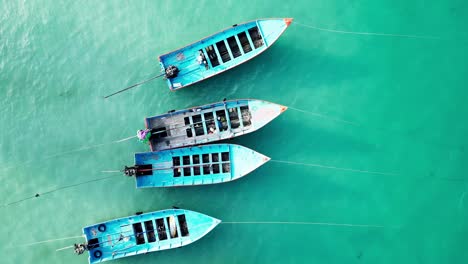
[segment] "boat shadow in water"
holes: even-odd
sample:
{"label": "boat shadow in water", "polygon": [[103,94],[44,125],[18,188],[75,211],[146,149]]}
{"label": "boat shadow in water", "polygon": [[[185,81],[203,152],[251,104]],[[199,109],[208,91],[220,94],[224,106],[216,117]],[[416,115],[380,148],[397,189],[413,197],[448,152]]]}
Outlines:
{"label": "boat shadow in water", "polygon": [[294,43],[282,43],[280,42],[254,60],[248,61],[243,65],[227,71],[223,74],[219,76],[215,76],[185,89],[177,91],[182,96],[201,96],[203,98],[207,96],[214,96],[214,98],[219,98],[235,96],[259,97],[267,100],[270,98],[264,98],[264,94],[284,94],[291,93],[291,89],[303,89],[304,87],[313,88],[319,86],[333,86],[344,81],[348,81],[368,76],[370,71],[366,66],[342,56],[336,56],[329,54],[325,54],[317,49],[298,46],[294,46]]}
{"label": "boat shadow in water", "polygon": [[[247,146],[274,159],[291,159],[294,157],[311,157],[324,155],[333,155],[337,153],[353,153],[361,155],[372,155],[378,150],[375,145],[366,141],[361,138],[356,138],[343,131],[343,125],[335,126],[329,121],[321,119],[315,119],[305,114],[289,110],[268,125],[254,133],[249,134],[230,140],[229,143]],[[271,153],[272,145],[281,146],[281,152],[275,152]],[[326,129],[320,122],[326,122]],[[288,150],[292,150],[290,154]]]}
{"label": "boat shadow in water", "polygon": [[[196,186],[176,188],[163,188],[157,190],[167,203],[171,202],[175,205],[182,208],[190,207],[194,210],[204,209],[204,213],[214,215],[221,219],[241,219],[237,217],[234,218],[231,214],[237,212],[242,215],[246,210],[250,212],[255,208],[255,214],[267,218],[272,216],[271,208],[273,204],[276,211],[282,211],[292,219],[299,219],[300,215],[292,216],[301,208],[307,208],[308,214],[315,217],[310,218],[321,219],[324,211],[328,210],[326,205],[338,201],[350,200],[354,203],[362,204],[369,207],[375,207],[374,201],[369,202],[368,194],[350,186],[350,181],[360,181],[353,177],[330,177],[330,172],[316,169],[305,170],[300,166],[292,166],[275,163],[269,163],[247,176],[235,181],[214,185]],[[295,199],[295,194],[303,192],[307,190],[308,195],[307,199]],[[218,214],[228,207],[227,216]],[[218,237],[223,230],[219,229],[214,235]],[[256,191],[245,193],[245,189],[253,189]],[[358,214],[362,208],[358,206],[356,209]],[[147,195],[155,195],[153,190],[144,190],[153,192]],[[310,201],[314,201],[314,206],[310,206]],[[348,209],[344,203],[342,210]],[[190,199],[183,199],[179,197],[190,197]],[[337,215],[341,210],[336,210]]]}

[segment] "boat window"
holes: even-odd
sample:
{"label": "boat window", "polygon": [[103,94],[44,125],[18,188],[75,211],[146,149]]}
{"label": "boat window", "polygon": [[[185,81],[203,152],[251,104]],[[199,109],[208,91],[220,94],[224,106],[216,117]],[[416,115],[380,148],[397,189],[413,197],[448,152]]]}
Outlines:
{"label": "boat window", "polygon": [[204,135],[204,130],[202,121],[201,116],[200,114],[196,115],[195,115],[191,118],[193,118],[193,122],[195,130],[195,135],[198,136]]}
{"label": "boat window", "polygon": [[136,244],[138,245],[146,243],[145,242],[144,234],[141,223],[135,223],[131,226],[133,226],[133,229],[136,240]]}
{"label": "boat window", "polygon": [[99,239],[97,238],[93,238],[89,240],[88,241],[88,248],[89,250],[93,249],[101,247],[100,246]]}
{"label": "boat window", "polygon": [[147,221],[144,222],[144,223],[147,236],[147,239],[149,243],[157,241],[156,240],[154,229],[153,221],[151,220]]}
{"label": "boat window", "polygon": [[181,169],[179,168],[175,168],[179,166],[180,166],[180,157],[172,157],[173,163],[173,167],[174,177],[178,177],[181,176]]}
{"label": "boat window", "polygon": [[199,164],[200,162],[200,156],[198,155],[194,155],[192,156],[193,160],[193,164]]}
{"label": "boat window", "polygon": [[184,176],[191,176],[191,168],[189,167],[185,167],[183,168],[184,174]]}
{"label": "boat window", "polygon": [[198,166],[196,166],[192,169],[194,169],[194,175],[196,176],[200,175],[200,167]]}
{"label": "boat window", "polygon": [[225,173],[229,173],[230,171],[230,163],[226,162],[227,163],[223,163],[222,166],[222,172]]}
{"label": "boat window", "polygon": [[209,154],[202,154],[202,157],[203,163],[209,163],[210,162],[209,159]]}
{"label": "boat window", "polygon": [[242,54],[235,38],[235,36],[230,36],[232,37],[227,38],[227,41],[232,53],[234,58],[236,58],[242,55]]}
{"label": "boat window", "polygon": [[166,217],[166,220],[169,226],[170,236],[172,238],[176,238],[178,237],[178,233],[177,226],[175,220],[173,216],[169,216],[171,217]]}
{"label": "boat window", "polygon": [[[191,127],[187,127],[189,128],[186,128],[186,133],[187,137],[193,137],[193,135]],[[189,117],[185,117],[184,120],[186,126],[189,125],[190,125],[190,119]]]}
{"label": "boat window", "polygon": [[221,153],[222,159],[222,161],[229,161],[229,152],[223,152]]}
{"label": "boat window", "polygon": [[166,240],[167,238],[166,228],[164,223],[164,219],[162,218],[158,218],[160,219],[156,219],[156,221],[158,236],[159,240]]}
{"label": "boat window", "polygon": [[220,64],[216,53],[214,49],[213,45],[211,45],[205,48],[205,49],[208,55],[210,61],[212,65],[212,67],[215,67],[219,65]]}
{"label": "boat window", "polygon": [[198,61],[199,65],[201,65],[205,66],[205,69],[208,70],[209,68],[209,66],[205,55],[203,51],[203,49],[199,49],[201,50],[198,50],[197,55],[197,63]]}
{"label": "boat window", "polygon": [[220,110],[216,111],[217,120],[217,124],[220,129],[220,131],[224,131],[228,129],[228,127],[226,119],[226,114],[225,110]]}
{"label": "boat window", "polygon": [[187,138],[188,136],[189,138],[194,136],[193,135],[191,128],[187,128],[186,131]]}
{"label": "boat window", "polygon": [[240,126],[240,122],[237,110],[237,107],[232,107],[234,108],[229,108],[229,116],[231,123],[231,128],[234,129],[239,127]]}
{"label": "boat window", "polygon": [[[200,156],[198,155],[194,155],[192,156],[193,162],[193,164],[200,164]],[[193,169],[194,172],[192,173],[196,176],[200,175],[201,174],[200,171],[200,167],[198,166],[194,166]]]}
{"label": "boat window", "polygon": [[216,131],[216,127],[214,121],[214,116],[212,112],[208,112],[210,113],[205,113],[204,116],[205,121],[205,125],[209,134],[215,133]]}
{"label": "boat window", "polygon": [[252,49],[250,45],[249,41],[245,32],[242,32],[237,35],[241,44],[242,48],[245,54],[249,52],[253,50]]}
{"label": "boat window", "polygon": [[167,137],[168,135],[166,128],[167,127],[159,127],[161,128],[156,128],[151,130],[152,136],[150,137],[157,138],[155,139],[160,138]]}
{"label": "boat window", "polygon": [[216,174],[220,173],[220,167],[218,163],[214,164],[212,164],[213,173]]}
{"label": "boat window", "polygon": [[205,175],[209,175],[210,173],[210,165],[203,165],[203,174]]}
{"label": "boat window", "polygon": [[224,40],[217,42],[216,45],[217,48],[221,57],[223,63],[224,63],[231,60],[231,58],[226,46],[224,42]]}
{"label": "boat window", "polygon": [[248,30],[250,36],[255,48],[258,48],[264,45],[263,40],[261,35],[257,26],[254,27]]}
{"label": "boat window", "polygon": [[184,238],[185,237],[189,235],[189,232],[186,220],[185,214],[182,214],[177,216],[179,222],[179,226],[181,230],[181,234]]}
{"label": "boat window", "polygon": [[[183,165],[190,165],[190,156],[186,155],[188,156],[183,156]],[[191,176],[191,171],[190,167],[185,167],[183,168],[184,174],[184,176]]]}
{"label": "boat window", "polygon": [[213,153],[211,154],[212,158],[212,162],[218,162],[219,160],[219,153]]}
{"label": "boat window", "polygon": [[249,110],[249,108],[246,104],[246,106],[242,106],[240,107],[242,119],[243,126],[246,127],[251,125],[251,114]]}

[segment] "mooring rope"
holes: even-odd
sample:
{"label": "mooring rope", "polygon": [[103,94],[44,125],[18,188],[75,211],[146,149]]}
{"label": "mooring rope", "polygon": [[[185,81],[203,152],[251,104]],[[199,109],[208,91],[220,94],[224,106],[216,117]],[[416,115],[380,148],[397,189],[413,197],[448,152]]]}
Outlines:
{"label": "mooring rope", "polygon": [[340,122],[356,126],[359,126],[359,124],[355,122],[349,121],[339,118],[329,116],[321,113],[313,112],[306,110],[301,109],[289,106],[287,106],[288,108],[289,109],[297,111],[308,114],[322,118],[327,119],[338,122]]}
{"label": "mooring rope", "polygon": [[28,200],[40,197],[44,195],[50,194],[61,190],[75,187],[93,182],[95,182],[108,179],[115,176],[106,176],[108,177],[97,178],[82,182],[74,184],[62,186],[42,193],[36,193],[35,195],[31,196],[15,201],[5,204],[1,207],[5,207],[20,203]]}
{"label": "mooring rope", "polygon": [[319,222],[302,222],[280,221],[243,221],[241,222],[222,222],[219,224],[265,224],[269,225],[271,224],[292,225],[311,225],[332,226],[353,227],[375,228],[384,228],[387,226],[379,225],[357,224],[341,223]]}
{"label": "mooring rope", "polygon": [[363,32],[349,31],[330,29],[318,27],[294,21],[293,22],[293,23],[304,27],[313,29],[321,31],[335,33],[343,34],[362,35],[375,36],[396,37],[406,38],[427,39],[440,39],[440,37],[435,36],[421,35],[399,34],[380,33],[374,32]]}
{"label": "mooring rope", "polygon": [[397,176],[400,174],[388,172],[379,172],[375,171],[361,170],[349,168],[344,168],[332,166],[323,165],[319,164],[310,163],[292,162],[294,161],[277,160],[271,159],[270,162],[274,162],[286,164],[297,165],[314,167],[337,170],[353,172],[369,174],[373,174],[391,176]]}
{"label": "mooring rope", "polygon": [[163,74],[159,74],[148,79],[132,85],[123,89],[106,96],[104,96],[104,99],[108,98],[115,95],[130,89],[138,86],[153,80],[157,78],[161,77],[165,75],[165,73],[161,73]]}
{"label": "mooring rope", "polygon": [[30,246],[39,244],[52,242],[57,241],[66,240],[71,239],[82,238],[86,237],[83,235],[79,235],[81,236],[73,236],[60,238],[54,239],[45,240],[36,242],[28,243],[20,245],[18,246]]}
{"label": "mooring rope", "polygon": [[[102,143],[94,145],[86,146],[62,152],[43,156],[41,160],[45,160],[65,155],[78,152],[92,149],[107,145],[124,142],[137,137],[136,135],[117,140],[105,143]],[[32,160],[24,162],[20,165],[25,166],[37,160]],[[10,166],[2,168],[2,170],[7,170],[18,167],[16,166]]]}

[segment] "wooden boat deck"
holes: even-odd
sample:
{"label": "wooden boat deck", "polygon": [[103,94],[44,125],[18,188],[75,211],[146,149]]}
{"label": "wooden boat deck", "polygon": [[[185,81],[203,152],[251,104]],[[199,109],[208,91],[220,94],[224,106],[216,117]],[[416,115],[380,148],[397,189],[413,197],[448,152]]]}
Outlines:
{"label": "wooden boat deck", "polygon": [[146,127],[152,131],[152,135],[150,139],[151,150],[154,151],[196,145],[231,138],[252,132],[265,125],[287,109],[287,107],[265,101],[250,99],[243,99],[216,103],[173,112],[167,114],[146,118]]}

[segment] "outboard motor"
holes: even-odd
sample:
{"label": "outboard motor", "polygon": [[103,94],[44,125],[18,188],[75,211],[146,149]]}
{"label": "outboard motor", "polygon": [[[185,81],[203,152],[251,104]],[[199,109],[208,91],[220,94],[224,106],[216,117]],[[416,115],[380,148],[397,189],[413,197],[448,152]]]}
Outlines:
{"label": "outboard motor", "polygon": [[136,175],[138,171],[138,169],[135,165],[135,167],[129,167],[125,166],[124,170],[124,174],[127,176],[131,177]]}
{"label": "outboard motor", "polygon": [[78,244],[74,244],[74,252],[78,255],[80,255],[84,253],[87,249],[87,245],[82,243]]}
{"label": "outboard motor", "polygon": [[167,68],[166,67],[165,73],[165,77],[168,78],[168,79],[177,77],[178,73],[179,73],[179,69],[175,66],[171,65]]}

